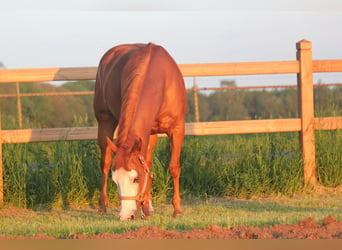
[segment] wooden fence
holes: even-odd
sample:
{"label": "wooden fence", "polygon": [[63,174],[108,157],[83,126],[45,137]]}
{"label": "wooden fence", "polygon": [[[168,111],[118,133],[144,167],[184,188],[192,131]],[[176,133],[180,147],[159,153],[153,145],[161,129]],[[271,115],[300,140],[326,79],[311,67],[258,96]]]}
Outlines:
{"label": "wooden fence", "polygon": [[[258,133],[285,132],[299,132],[299,136],[304,166],[304,181],[306,185],[316,185],[315,141],[314,130],[331,130],[342,129],[342,117],[334,117],[314,118],[313,89],[313,73],[326,72],[342,72],[342,60],[312,60],[312,45],[310,41],[303,40],[297,43],[297,61],[259,62],[233,63],[193,64],[184,64],[179,66],[184,77],[207,76],[246,75],[271,74],[297,74],[298,102],[299,118],[287,119],[275,119],[236,121],[206,122],[186,123],[186,135],[208,135],[231,134]],[[40,142],[67,140],[89,140],[96,139],[97,135],[97,127],[91,127],[76,128],[34,129],[1,130],[1,118],[0,120],[0,204],[3,200],[2,151],[2,144],[7,143],[17,143]],[[82,68],[64,68],[0,70],[0,83],[80,80],[94,80],[96,75],[97,67],[84,67]]]}

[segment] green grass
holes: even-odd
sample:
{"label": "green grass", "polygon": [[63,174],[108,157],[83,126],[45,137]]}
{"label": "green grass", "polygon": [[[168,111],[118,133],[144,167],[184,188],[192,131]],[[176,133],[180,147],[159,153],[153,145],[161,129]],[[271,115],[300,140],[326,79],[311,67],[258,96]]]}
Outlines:
{"label": "green grass", "polygon": [[[0,235],[17,236],[32,236],[36,234],[43,234],[59,238],[68,238],[70,234],[79,234],[120,233],[148,225],[157,226],[163,229],[188,230],[196,228],[205,228],[213,224],[228,227],[236,225],[261,226],[276,224],[292,224],[311,216],[320,223],[329,213],[342,220],[342,195],[327,191],[322,193],[304,189],[302,164],[299,152],[298,137],[297,133],[275,133],[270,134],[193,137],[186,137],[181,157],[182,168],[181,179],[181,193],[183,200],[184,217],[172,218],[172,207],[170,203],[172,195],[172,181],[167,167],[169,159],[168,140],[161,137],[155,149],[153,169],[155,176],[153,183],[153,195],[156,212],[149,220],[140,220],[125,222],[118,222],[118,197],[116,185],[110,179],[108,187],[110,206],[108,215],[97,215],[97,206],[101,176],[99,168],[99,151],[96,141],[63,142],[20,144],[7,144],[3,146],[5,207],[0,210]],[[327,187],[336,187],[342,185],[341,131],[321,131],[316,133],[317,177],[318,183]]]}
{"label": "green grass", "polygon": [[342,130],[337,130],[333,131],[316,131],[316,153],[317,175],[318,181],[323,185],[329,187],[335,187],[341,185],[342,175],[342,156],[341,152],[342,144]]}
{"label": "green grass", "polygon": [[185,200],[183,206],[184,216],[176,218],[172,218],[172,206],[168,205],[160,204],[155,207],[155,212],[149,220],[140,220],[121,222],[118,219],[118,209],[114,207],[110,207],[108,215],[100,215],[93,209],[86,207],[79,209],[54,210],[50,211],[37,211],[22,209],[5,208],[0,211],[0,235],[13,236],[33,236],[39,234],[43,234],[59,238],[67,238],[72,234],[84,234],[93,235],[103,233],[120,233],[137,229],[143,226],[156,226],[165,230],[179,230],[184,231],[194,229],[202,229],[214,224],[225,227],[230,227],[235,225],[256,226],[262,226],[278,224],[294,224],[307,217],[312,217],[320,224],[325,217],[331,214],[335,215],[340,221],[342,218],[342,198],[340,195],[326,194],[323,196],[300,196],[291,198],[285,197],[274,197],[266,199],[229,199],[225,198],[193,199]]}
{"label": "green grass", "polygon": [[201,196],[218,196],[249,197],[255,195],[263,196],[272,195],[280,193],[290,195],[300,191],[303,186],[301,158],[298,149],[298,140],[294,134],[289,133],[287,134],[267,134],[236,136],[193,137],[185,141],[182,158],[183,166],[182,185],[188,195]]}
{"label": "green grass", "polygon": [[[181,194],[183,198],[235,197],[239,198],[262,197],[285,195],[290,197],[305,192],[303,184],[303,170],[297,133],[274,133],[272,134],[233,135],[222,136],[186,137],[182,151],[181,160],[182,167],[181,180]],[[79,141],[69,142],[62,141],[58,142],[21,144],[3,144],[4,186],[5,204],[16,207],[34,209],[64,209],[87,205],[97,207],[101,177],[99,166],[99,150],[96,141]],[[341,131],[321,131],[316,133],[317,177],[318,183],[328,187],[336,187],[342,184],[342,161],[340,150],[342,148]],[[169,160],[168,139],[160,138],[154,153],[154,162],[152,170],[155,175],[153,182],[153,195],[155,203],[163,203],[172,196],[172,181],[167,167]],[[111,203],[118,204],[118,196],[115,184],[109,179],[108,194]]]}

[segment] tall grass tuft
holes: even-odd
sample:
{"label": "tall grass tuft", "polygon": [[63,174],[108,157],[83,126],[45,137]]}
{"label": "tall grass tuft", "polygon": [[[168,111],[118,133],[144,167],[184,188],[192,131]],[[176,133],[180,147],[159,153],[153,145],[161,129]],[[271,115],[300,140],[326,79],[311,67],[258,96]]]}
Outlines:
{"label": "tall grass tuft", "polygon": [[5,202],[21,208],[27,208],[27,194],[26,194],[28,183],[28,172],[29,168],[28,159],[28,145],[15,144],[3,145],[3,170]]}
{"label": "tall grass tuft", "polygon": [[70,204],[73,203],[77,204],[85,202],[87,193],[87,189],[85,181],[85,177],[83,173],[83,166],[79,149],[77,142],[58,142],[54,153],[55,165],[55,170],[52,177],[55,185],[57,187],[57,191],[55,194],[55,198],[54,205],[63,208],[69,207]]}
{"label": "tall grass tuft", "polygon": [[198,196],[223,196],[246,197],[256,195],[268,195],[280,193],[287,194],[292,194],[299,191],[302,186],[302,170],[300,156],[297,147],[298,146],[292,135],[264,134],[266,135],[223,136],[219,136],[203,138],[189,138],[186,140],[183,152],[183,162],[182,187],[185,193]]}
{"label": "tall grass tuft", "polygon": [[342,156],[341,152],[342,144],[342,130],[331,130],[329,131],[317,131],[315,135],[316,137],[316,155],[317,175],[318,181],[321,185],[329,187],[336,187],[342,184]]}

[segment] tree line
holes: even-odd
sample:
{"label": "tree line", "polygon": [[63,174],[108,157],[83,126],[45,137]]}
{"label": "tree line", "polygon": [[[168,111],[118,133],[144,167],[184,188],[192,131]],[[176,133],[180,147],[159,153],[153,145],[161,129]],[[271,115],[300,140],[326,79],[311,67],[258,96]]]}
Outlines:
{"label": "tree line", "polygon": [[[283,88],[255,90],[256,89],[233,89],[237,84],[233,81],[221,81],[221,87],[229,87],[231,88],[221,90],[213,91],[209,93],[198,92],[198,101],[200,121],[244,120],[265,119],[290,118],[294,118],[298,117],[298,100],[296,88]],[[342,112],[342,87],[314,87],[314,94],[315,116],[340,116]],[[188,116],[188,120],[195,121],[195,115],[194,98],[193,93],[188,93],[188,103],[189,109]]]}
{"label": "tree line", "polygon": [[[256,90],[248,89],[230,89],[210,91],[201,91],[197,92],[200,121],[215,121],[236,120],[259,119],[293,118],[298,117],[297,88],[285,88]],[[50,96],[20,97],[20,104],[24,128],[71,127],[72,126],[95,126],[96,122],[92,108],[93,99],[93,95],[75,95],[73,96]],[[337,87],[315,87],[314,92],[315,116],[342,116],[342,86]],[[20,83],[20,93],[68,92],[69,91],[93,91],[94,87],[94,81],[75,81],[65,83],[59,86],[43,83]],[[18,102],[17,98],[11,97],[2,97],[0,100],[0,110],[2,117],[2,127],[6,129],[11,129],[18,128]],[[195,113],[194,94],[192,90],[187,92],[188,110],[186,122],[195,122]],[[16,88],[15,84],[0,84],[0,95],[9,94],[16,94]],[[221,81],[221,87],[235,87],[236,83],[233,81]]]}

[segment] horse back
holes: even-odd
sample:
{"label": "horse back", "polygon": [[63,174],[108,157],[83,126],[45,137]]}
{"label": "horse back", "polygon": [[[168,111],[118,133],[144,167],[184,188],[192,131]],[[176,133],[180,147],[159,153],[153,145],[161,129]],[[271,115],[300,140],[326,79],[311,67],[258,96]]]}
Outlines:
{"label": "horse back", "polygon": [[[134,44],[132,45],[121,45],[113,48],[104,55],[100,62],[95,87],[95,102],[94,100],[95,113],[107,113],[119,120],[122,115],[129,116],[133,116],[126,119],[131,123],[136,119],[145,121],[150,120],[151,126],[163,124],[168,127],[173,120],[183,120],[186,112],[186,95],[183,77],[176,63],[173,59],[163,47],[152,44]],[[140,111],[135,113],[138,105]],[[132,124],[124,124],[127,126]]]}
{"label": "horse back", "polygon": [[97,72],[95,85],[94,106],[95,115],[99,121],[104,116],[111,115],[118,119],[119,119],[121,106],[121,81],[124,68],[129,60],[131,55],[133,54],[141,48],[145,46],[144,44],[126,44],[113,47],[104,54],[100,61]]}

